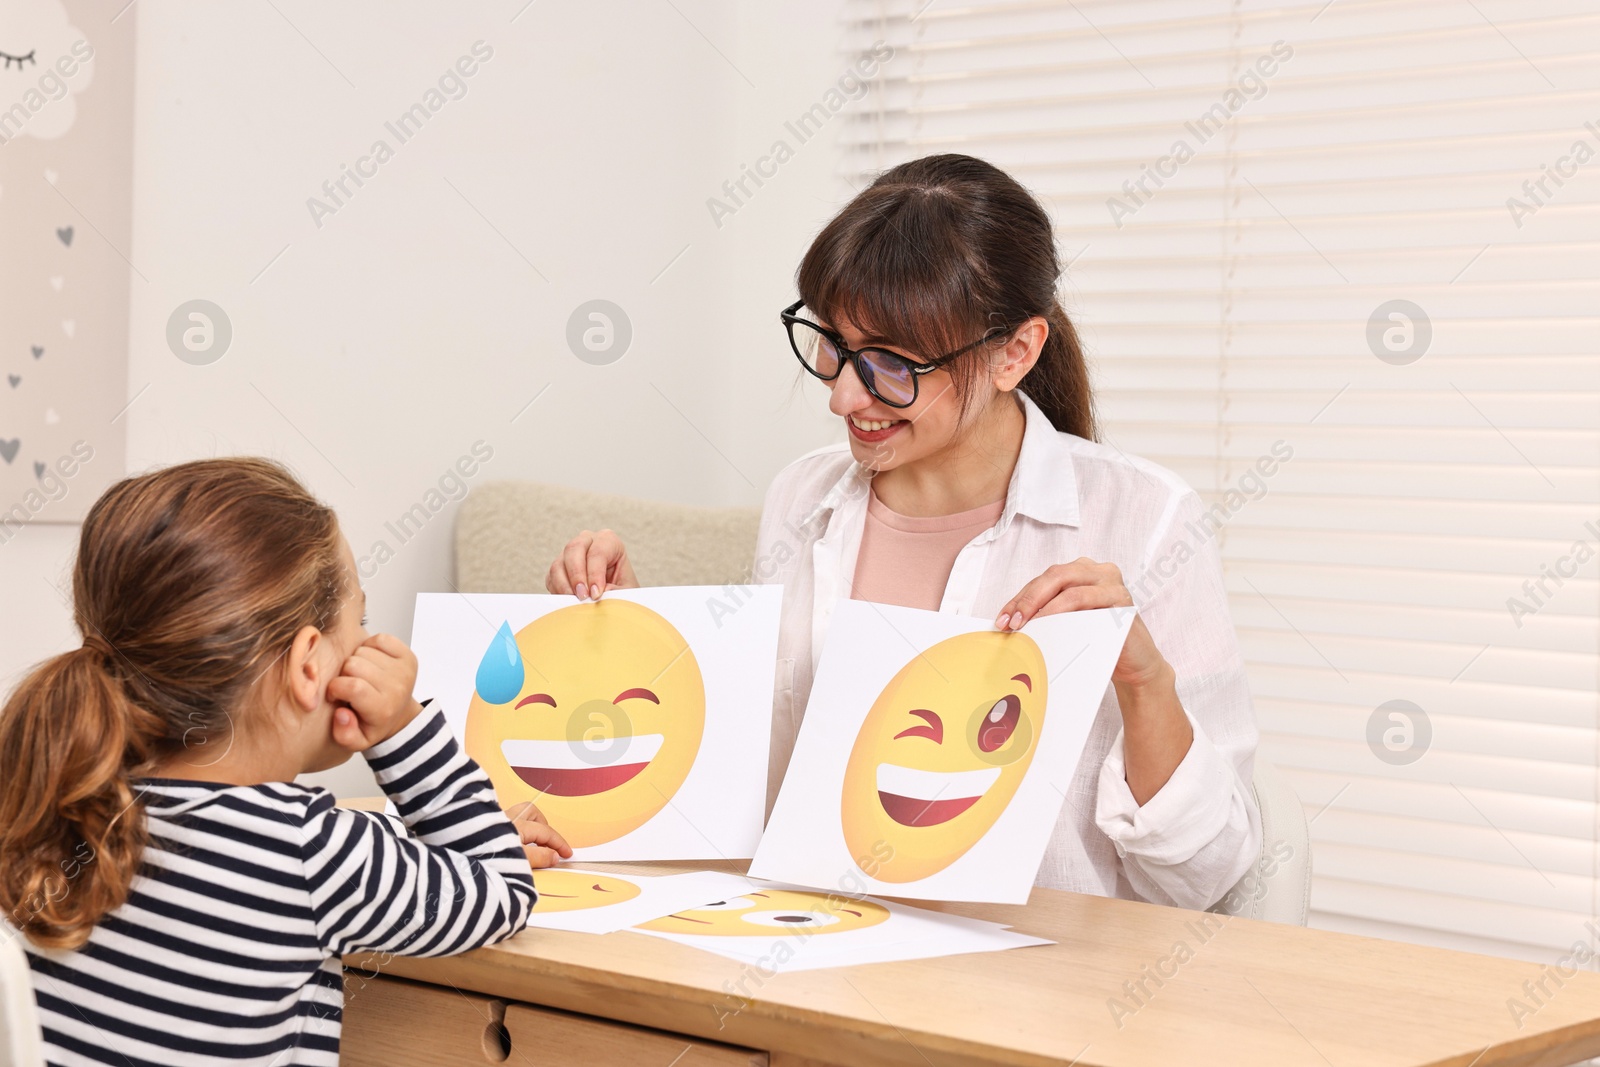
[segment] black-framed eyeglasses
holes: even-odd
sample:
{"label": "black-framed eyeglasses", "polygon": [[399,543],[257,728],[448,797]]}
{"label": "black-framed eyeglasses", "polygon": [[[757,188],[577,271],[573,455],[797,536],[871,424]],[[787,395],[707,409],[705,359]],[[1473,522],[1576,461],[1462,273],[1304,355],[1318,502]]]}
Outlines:
{"label": "black-framed eyeglasses", "polygon": [[916,401],[920,378],[972,350],[1005,334],[1005,330],[993,329],[977,340],[954,351],[923,361],[915,361],[887,349],[872,347],[850,350],[839,335],[799,313],[805,302],[801,299],[783,310],[780,317],[786,328],[794,352],[807,371],[823,381],[836,380],[847,362],[853,366],[858,377],[871,395],[890,407],[907,408]]}

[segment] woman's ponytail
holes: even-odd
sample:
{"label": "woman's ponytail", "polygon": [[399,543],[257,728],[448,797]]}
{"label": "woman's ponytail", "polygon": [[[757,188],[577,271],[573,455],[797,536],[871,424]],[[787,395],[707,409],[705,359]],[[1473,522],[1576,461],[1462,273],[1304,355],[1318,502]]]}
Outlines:
{"label": "woman's ponytail", "polygon": [[1059,302],[1053,302],[1045,318],[1049,325],[1049,335],[1036,363],[1018,386],[1044,413],[1056,430],[1069,433],[1088,440],[1097,440],[1097,428],[1086,359],[1076,329]]}
{"label": "woman's ponytail", "polygon": [[238,715],[259,696],[256,687],[303,626],[329,627],[353,589],[342,555],[337,518],[282,467],[263,459],[216,459],[178,465],[116,483],[94,505],[83,523],[73,577],[74,615],[84,646],[39,664],[21,683],[0,712],[0,915],[41,947],[80,947],[103,916],[128,900],[147,842],[147,823],[139,782],[186,752],[230,738]]}
{"label": "woman's ponytail", "polygon": [[100,917],[124,902],[145,843],[145,824],[129,771],[147,761],[166,732],[158,717],[131,704],[107,662],[106,650],[91,644],[46,661],[24,680],[0,713],[0,766],[7,770],[0,782],[0,856],[0,905],[10,923],[43,947],[77,947]]}

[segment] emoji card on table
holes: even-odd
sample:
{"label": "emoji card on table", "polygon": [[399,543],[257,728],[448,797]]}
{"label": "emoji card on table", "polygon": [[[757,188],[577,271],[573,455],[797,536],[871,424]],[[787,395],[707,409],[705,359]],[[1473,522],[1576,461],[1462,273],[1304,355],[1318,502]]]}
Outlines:
{"label": "emoji card on table", "polygon": [[1081,611],[1035,618],[1019,632],[995,631],[991,620],[843,600],[835,609],[797,742],[773,811],[750,871],[751,877],[830,888],[847,876],[861,880],[868,891],[895,897],[1025,904],[1134,615],[1128,608]]}
{"label": "emoji card on table", "polygon": [[527,923],[530,927],[602,934],[628,928],[683,909],[703,906],[708,898],[738,895],[750,886],[747,879],[724,872],[696,872],[658,876],[609,873],[564,866],[533,871],[537,898]]}
{"label": "emoji card on table", "polygon": [[742,587],[681,587],[610,591],[599,602],[580,602],[569,596],[518,594],[419,594],[411,641],[419,662],[416,696],[436,700],[466,750],[489,774],[502,807],[532,800],[572,846],[579,861],[750,858],[761,835],[781,586]]}
{"label": "emoji card on table", "polygon": [[747,963],[764,974],[927,958],[1053,943],[990,922],[867,897],[841,889],[827,893],[748,881],[716,900],[641,923],[633,930]]}

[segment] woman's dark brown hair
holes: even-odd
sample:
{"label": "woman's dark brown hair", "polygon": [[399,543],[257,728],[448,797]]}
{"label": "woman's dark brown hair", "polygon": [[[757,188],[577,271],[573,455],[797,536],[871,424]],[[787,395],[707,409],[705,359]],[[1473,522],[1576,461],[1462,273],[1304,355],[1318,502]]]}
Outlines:
{"label": "woman's dark brown hair", "polygon": [[[798,268],[798,290],[807,307],[825,322],[847,321],[864,332],[886,338],[924,359],[961,348],[990,332],[1003,340],[1034,315],[1049,321],[1049,335],[1038,361],[1019,385],[1059,430],[1093,440],[1096,429],[1087,365],[1077,333],[1058,300],[1057,285],[1061,272],[1050,219],[1038,201],[1009,175],[985,161],[954,153],[917,158],[886,171],[846,206],[818,235]],[[956,389],[965,406],[982,357],[982,349],[951,364]]]}
{"label": "woman's dark brown hair", "polygon": [[280,465],[260,459],[220,459],[187,463],[125,480],[106,490],[83,523],[73,577],[73,609],[83,646],[42,663],[17,688],[0,713],[0,903],[5,918],[41,947],[79,947],[99,920],[126,900],[148,838],[136,779],[183,750],[229,744],[236,714],[246,709],[257,681],[289,647],[301,626],[329,627],[345,594],[337,518]]}

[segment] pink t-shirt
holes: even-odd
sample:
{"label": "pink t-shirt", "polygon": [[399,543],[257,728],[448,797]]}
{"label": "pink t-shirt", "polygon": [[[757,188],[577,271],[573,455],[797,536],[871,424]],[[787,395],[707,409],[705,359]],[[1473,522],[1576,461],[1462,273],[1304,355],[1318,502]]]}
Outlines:
{"label": "pink t-shirt", "polygon": [[890,510],[873,492],[869,497],[852,590],[852,599],[938,611],[953,566],[962,549],[982,532],[996,525],[1004,509],[1004,500],[950,515],[929,517],[904,516]]}

